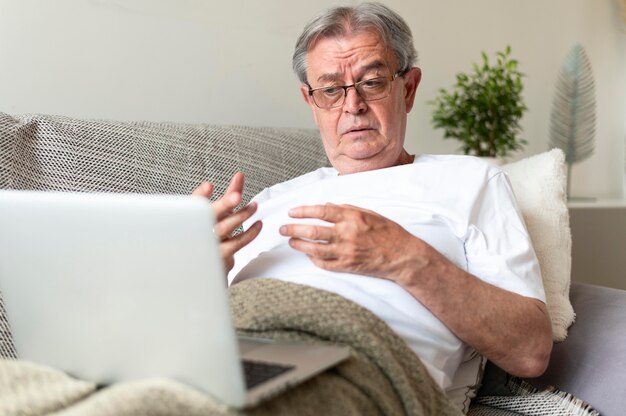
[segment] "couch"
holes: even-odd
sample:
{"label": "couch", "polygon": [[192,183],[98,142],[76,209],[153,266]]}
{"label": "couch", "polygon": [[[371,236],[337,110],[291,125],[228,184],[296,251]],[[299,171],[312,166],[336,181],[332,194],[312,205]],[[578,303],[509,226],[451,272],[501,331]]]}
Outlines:
{"label": "couch", "polygon": [[[0,189],[29,189],[74,192],[119,192],[188,194],[203,180],[209,179],[216,184],[216,194],[221,194],[233,173],[239,170],[247,174],[244,202],[266,187],[328,164],[317,132],[310,130],[167,123],[82,120],[59,116],[37,115],[11,115],[0,112]],[[626,413],[626,398],[623,394],[626,384],[626,291],[573,283],[570,291],[569,272],[571,244],[566,206],[561,200],[558,221],[537,222],[532,218],[547,206],[541,198],[563,198],[561,189],[541,188],[540,199],[525,207],[521,203],[526,200],[524,186],[549,180],[536,176],[535,171],[545,162],[540,158],[533,162],[504,168],[514,179],[512,183],[527,220],[536,223],[528,229],[534,242],[545,241],[552,228],[560,230],[560,236],[543,247],[540,262],[544,272],[564,275],[552,303],[559,308],[550,310],[557,339],[548,370],[542,377],[528,381],[536,387],[554,386],[583,400],[604,415],[619,415]],[[507,393],[504,387],[506,374],[489,364],[479,396],[496,397]],[[0,356],[13,359],[17,354],[11,342],[10,327],[0,297]],[[550,154],[555,166],[562,165],[562,156]],[[482,414],[477,405],[472,414]],[[577,321],[570,327],[575,312]]]}

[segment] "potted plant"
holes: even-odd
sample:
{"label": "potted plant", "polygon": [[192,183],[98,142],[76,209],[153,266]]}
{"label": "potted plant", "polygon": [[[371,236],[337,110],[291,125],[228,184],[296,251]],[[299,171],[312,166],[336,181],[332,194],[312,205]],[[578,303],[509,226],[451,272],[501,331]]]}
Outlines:
{"label": "potted plant", "polygon": [[495,158],[503,158],[520,149],[528,142],[518,136],[521,131],[520,121],[527,108],[523,102],[522,93],[523,88],[522,79],[523,74],[518,69],[518,61],[510,58],[511,49],[508,45],[505,52],[497,52],[497,62],[492,66],[486,53],[482,51],[482,66],[473,63],[473,72],[468,74],[460,73],[455,76],[457,81],[450,91],[441,88],[437,97],[429,103],[435,107],[432,120],[434,127],[444,129],[444,138],[458,139],[462,144],[461,149],[465,154]]}

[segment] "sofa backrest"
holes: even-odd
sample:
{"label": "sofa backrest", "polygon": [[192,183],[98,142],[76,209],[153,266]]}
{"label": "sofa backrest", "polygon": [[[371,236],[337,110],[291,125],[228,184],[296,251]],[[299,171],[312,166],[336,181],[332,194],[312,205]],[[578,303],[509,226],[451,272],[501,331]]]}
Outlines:
{"label": "sofa backrest", "polygon": [[[190,194],[203,180],[210,180],[216,187],[215,195],[222,195],[235,171],[246,173],[246,184],[243,197],[245,203],[264,188],[329,164],[317,131],[309,130],[191,124],[81,120],[66,117],[43,115],[10,115],[0,112],[0,189],[22,189],[79,192],[112,192]],[[15,352],[0,293],[0,357],[15,357]]]}
{"label": "sofa backrest", "polygon": [[241,169],[246,175],[245,201],[266,187],[329,164],[316,130],[264,128],[191,124],[81,120],[58,116],[38,115],[11,115],[0,113],[0,189],[26,189],[80,192],[117,192],[189,194],[203,179],[215,183],[217,196],[222,193],[234,173]]}

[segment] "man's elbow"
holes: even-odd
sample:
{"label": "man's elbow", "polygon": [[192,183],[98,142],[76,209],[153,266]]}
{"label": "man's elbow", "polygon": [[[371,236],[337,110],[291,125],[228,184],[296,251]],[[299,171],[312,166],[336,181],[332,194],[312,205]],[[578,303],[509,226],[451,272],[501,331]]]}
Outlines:
{"label": "man's elbow", "polygon": [[524,378],[533,378],[541,376],[546,370],[548,366],[550,357],[551,347],[549,350],[535,353],[532,357],[529,357],[525,360],[520,369],[520,373],[516,376]]}
{"label": "man's elbow", "polygon": [[532,378],[541,376],[546,370],[548,366],[553,345],[551,329],[547,331],[543,331],[542,335],[537,337],[534,342],[529,345],[526,354],[523,354],[518,361],[518,367],[513,375],[524,378]]}

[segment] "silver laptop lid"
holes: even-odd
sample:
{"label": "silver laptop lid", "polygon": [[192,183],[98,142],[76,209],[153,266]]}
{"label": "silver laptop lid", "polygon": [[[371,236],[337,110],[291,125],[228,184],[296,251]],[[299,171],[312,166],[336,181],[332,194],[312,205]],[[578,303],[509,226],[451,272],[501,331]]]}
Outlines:
{"label": "silver laptop lid", "polygon": [[81,378],[102,383],[158,376],[171,377],[209,392],[229,404],[239,406],[246,400],[237,346],[229,311],[222,263],[212,231],[213,215],[209,202],[202,197],[101,194],[76,194],[21,191],[0,191],[0,285],[19,357],[55,367]]}

